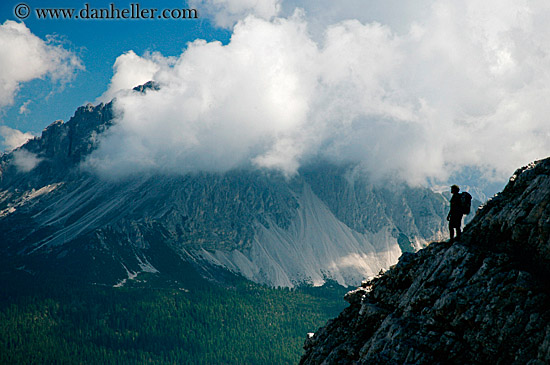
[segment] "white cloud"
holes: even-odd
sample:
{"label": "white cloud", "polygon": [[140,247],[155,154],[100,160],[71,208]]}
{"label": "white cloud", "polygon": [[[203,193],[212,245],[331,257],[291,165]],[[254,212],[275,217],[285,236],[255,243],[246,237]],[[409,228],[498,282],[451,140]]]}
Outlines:
{"label": "white cloud", "polygon": [[19,114],[29,114],[30,112],[29,108],[28,107],[32,100],[29,99],[22,104],[19,109]]}
{"label": "white cloud", "polygon": [[45,41],[37,37],[22,23],[6,20],[0,27],[0,108],[12,104],[21,83],[47,76],[54,82],[64,83],[71,80],[76,70],[84,68],[78,57],[55,42],[53,38]]}
{"label": "white cloud", "polygon": [[[120,173],[148,168],[184,172],[200,169],[220,171],[251,162],[251,158],[262,156],[282,143],[291,143],[297,151],[288,158],[293,159],[306,147],[299,145],[300,137],[297,133],[305,122],[308,112],[309,98],[316,84],[316,46],[306,36],[303,24],[298,20],[282,20],[272,23],[252,17],[237,26],[231,43],[225,47],[219,42],[209,43],[199,41],[193,42],[172,67],[163,65],[154,77],[161,85],[160,91],[143,94],[135,92],[118,96],[116,106],[123,117],[103,142],[101,148],[91,157],[98,168]],[[283,159],[284,169],[296,162]]]}
{"label": "white cloud", "polygon": [[38,157],[33,153],[23,149],[20,149],[13,152],[13,163],[16,167],[19,172],[25,172],[23,173],[29,172],[35,168],[43,159]]}
{"label": "white cloud", "polygon": [[[446,179],[450,173],[466,166],[489,168],[496,178],[505,178],[518,166],[550,154],[550,55],[550,28],[545,24],[550,11],[545,2],[528,1],[482,2],[465,0],[431,2],[409,22],[408,31],[397,30],[382,21],[339,20],[325,27],[322,36],[312,35],[308,27],[312,17],[298,12],[289,17],[268,20],[250,16],[236,24],[230,43],[225,46],[217,42],[194,41],[177,60],[168,61],[159,56],[147,55],[136,63],[155,63],[158,68],[152,77],[162,86],[158,92],[139,93],[129,92],[119,96],[116,105],[120,118],[87,163],[102,173],[111,176],[152,169],[165,172],[222,171],[244,165],[272,168],[291,174],[308,158],[320,155],[331,159],[360,161],[373,175],[403,178],[412,183],[422,183],[429,179]],[[123,74],[126,66],[121,63],[115,70]]]}
{"label": "white cloud", "polygon": [[341,0],[337,1],[331,0],[284,0],[281,5],[280,15],[285,16],[292,15],[297,7],[305,10],[306,18],[308,24],[308,28],[314,39],[321,41],[327,26],[332,25],[347,20],[353,19],[365,24],[375,22],[383,24],[391,28],[394,33],[401,35],[408,33],[412,23],[424,18],[429,15],[429,9],[436,0],[417,0],[413,1],[391,0]]}
{"label": "white cloud", "polygon": [[25,143],[30,139],[35,137],[30,133],[24,133],[16,129],[11,128],[6,126],[0,126],[0,136],[4,139],[3,143],[4,147],[8,149],[8,150],[12,150],[17,148],[21,146]]}
{"label": "white cloud", "polygon": [[190,0],[189,3],[192,7],[199,9],[201,16],[205,15],[212,18],[217,26],[224,28],[232,28],[237,22],[249,15],[253,15],[260,18],[268,20],[278,15],[281,7],[281,0]]}
{"label": "white cloud", "polygon": [[132,51],[130,51],[118,57],[113,65],[114,75],[111,81],[108,90],[97,100],[104,102],[109,101],[117,95],[121,91],[126,91],[134,87],[145,83],[152,80],[154,75],[160,68],[160,63],[169,63],[170,60],[164,58],[158,54],[148,54],[143,57],[138,56]]}

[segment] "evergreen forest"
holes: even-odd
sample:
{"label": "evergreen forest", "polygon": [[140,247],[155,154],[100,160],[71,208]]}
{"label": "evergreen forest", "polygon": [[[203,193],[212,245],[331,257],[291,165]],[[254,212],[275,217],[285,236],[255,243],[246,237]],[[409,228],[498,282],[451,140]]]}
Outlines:
{"label": "evergreen forest", "polygon": [[120,288],[96,285],[55,284],[50,281],[38,282],[36,278],[10,278],[9,282],[2,278],[0,286],[0,364],[241,364],[291,364],[299,361],[307,332],[314,332],[330,318],[335,317],[346,305],[342,297],[346,289],[332,283],[320,288],[307,287],[295,289],[266,287],[241,280],[225,286],[204,282],[189,289],[175,285],[151,286],[130,285]]}

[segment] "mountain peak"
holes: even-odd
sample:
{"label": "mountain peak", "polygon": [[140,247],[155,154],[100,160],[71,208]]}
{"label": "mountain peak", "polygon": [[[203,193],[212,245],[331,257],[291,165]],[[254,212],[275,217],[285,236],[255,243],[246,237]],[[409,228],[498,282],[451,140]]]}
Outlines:
{"label": "mountain peak", "polygon": [[133,88],[134,91],[136,91],[144,93],[148,90],[152,90],[156,91],[160,89],[160,85],[157,82],[153,81],[149,81],[144,84],[140,85],[139,85]]}

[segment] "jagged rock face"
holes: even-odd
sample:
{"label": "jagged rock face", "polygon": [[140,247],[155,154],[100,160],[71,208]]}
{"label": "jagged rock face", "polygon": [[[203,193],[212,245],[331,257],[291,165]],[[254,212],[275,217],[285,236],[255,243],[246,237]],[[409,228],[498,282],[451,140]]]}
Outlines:
{"label": "jagged rock face", "polygon": [[69,122],[65,123],[59,120],[48,126],[42,133],[41,137],[30,140],[21,149],[37,155],[44,160],[34,169],[32,174],[20,174],[13,163],[14,153],[3,154],[0,158],[0,185],[4,188],[17,188],[22,189],[34,185],[39,185],[43,186],[66,177],[67,173],[74,171],[70,168],[80,163],[91,151],[97,147],[97,141],[95,137],[111,126],[114,115],[112,103],[106,105],[100,104],[94,107],[90,104],[78,108]]}
{"label": "jagged rock face", "polygon": [[[55,122],[43,131],[42,136],[31,140],[19,150],[0,156],[0,265],[36,272],[53,269],[99,283],[116,283],[143,272],[158,274],[177,271],[179,262],[189,263],[206,273],[212,266],[224,268],[254,281],[276,286],[291,286],[301,283],[322,284],[328,277],[344,285],[358,284],[364,276],[371,276],[394,263],[403,251],[415,251],[428,241],[446,235],[447,199],[427,189],[404,187],[382,187],[371,184],[368,178],[353,165],[338,165],[321,162],[305,166],[296,177],[289,179],[276,173],[249,169],[236,170],[221,174],[199,172],[185,175],[145,175],[116,182],[105,182],[80,166],[100,143],[102,133],[114,123],[113,105],[82,106],[67,123]],[[28,172],[19,171],[14,161],[15,155],[24,150],[41,160]],[[155,84],[146,84],[135,92],[154,92]]]}
{"label": "jagged rock face", "polygon": [[302,364],[360,363],[367,364],[550,364],[550,286],[548,282],[550,256],[548,252],[550,245],[549,236],[550,158],[517,171],[504,191],[486,205],[467,228],[462,240],[451,245],[445,242],[434,243],[416,253],[404,253],[395,267],[345,296],[351,306],[306,341]]}
{"label": "jagged rock face", "polygon": [[504,190],[493,199],[489,201],[481,212],[472,222],[470,229],[465,238],[467,241],[509,253],[521,259],[529,266],[535,265],[543,271],[550,272],[550,159],[536,162],[517,170]]}

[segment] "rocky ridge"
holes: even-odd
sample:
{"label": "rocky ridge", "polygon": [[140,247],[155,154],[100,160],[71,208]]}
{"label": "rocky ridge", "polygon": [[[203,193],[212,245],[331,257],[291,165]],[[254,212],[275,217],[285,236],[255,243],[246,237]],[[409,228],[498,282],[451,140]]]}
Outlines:
{"label": "rocky ridge", "polygon": [[483,207],[466,229],[461,240],[455,243],[437,242],[415,253],[404,253],[397,264],[384,274],[363,283],[361,287],[348,293],[345,298],[351,304],[340,315],[307,339],[301,364],[543,364],[550,363],[550,286],[547,279],[550,271],[550,159],[546,159],[517,170],[504,190]]}

